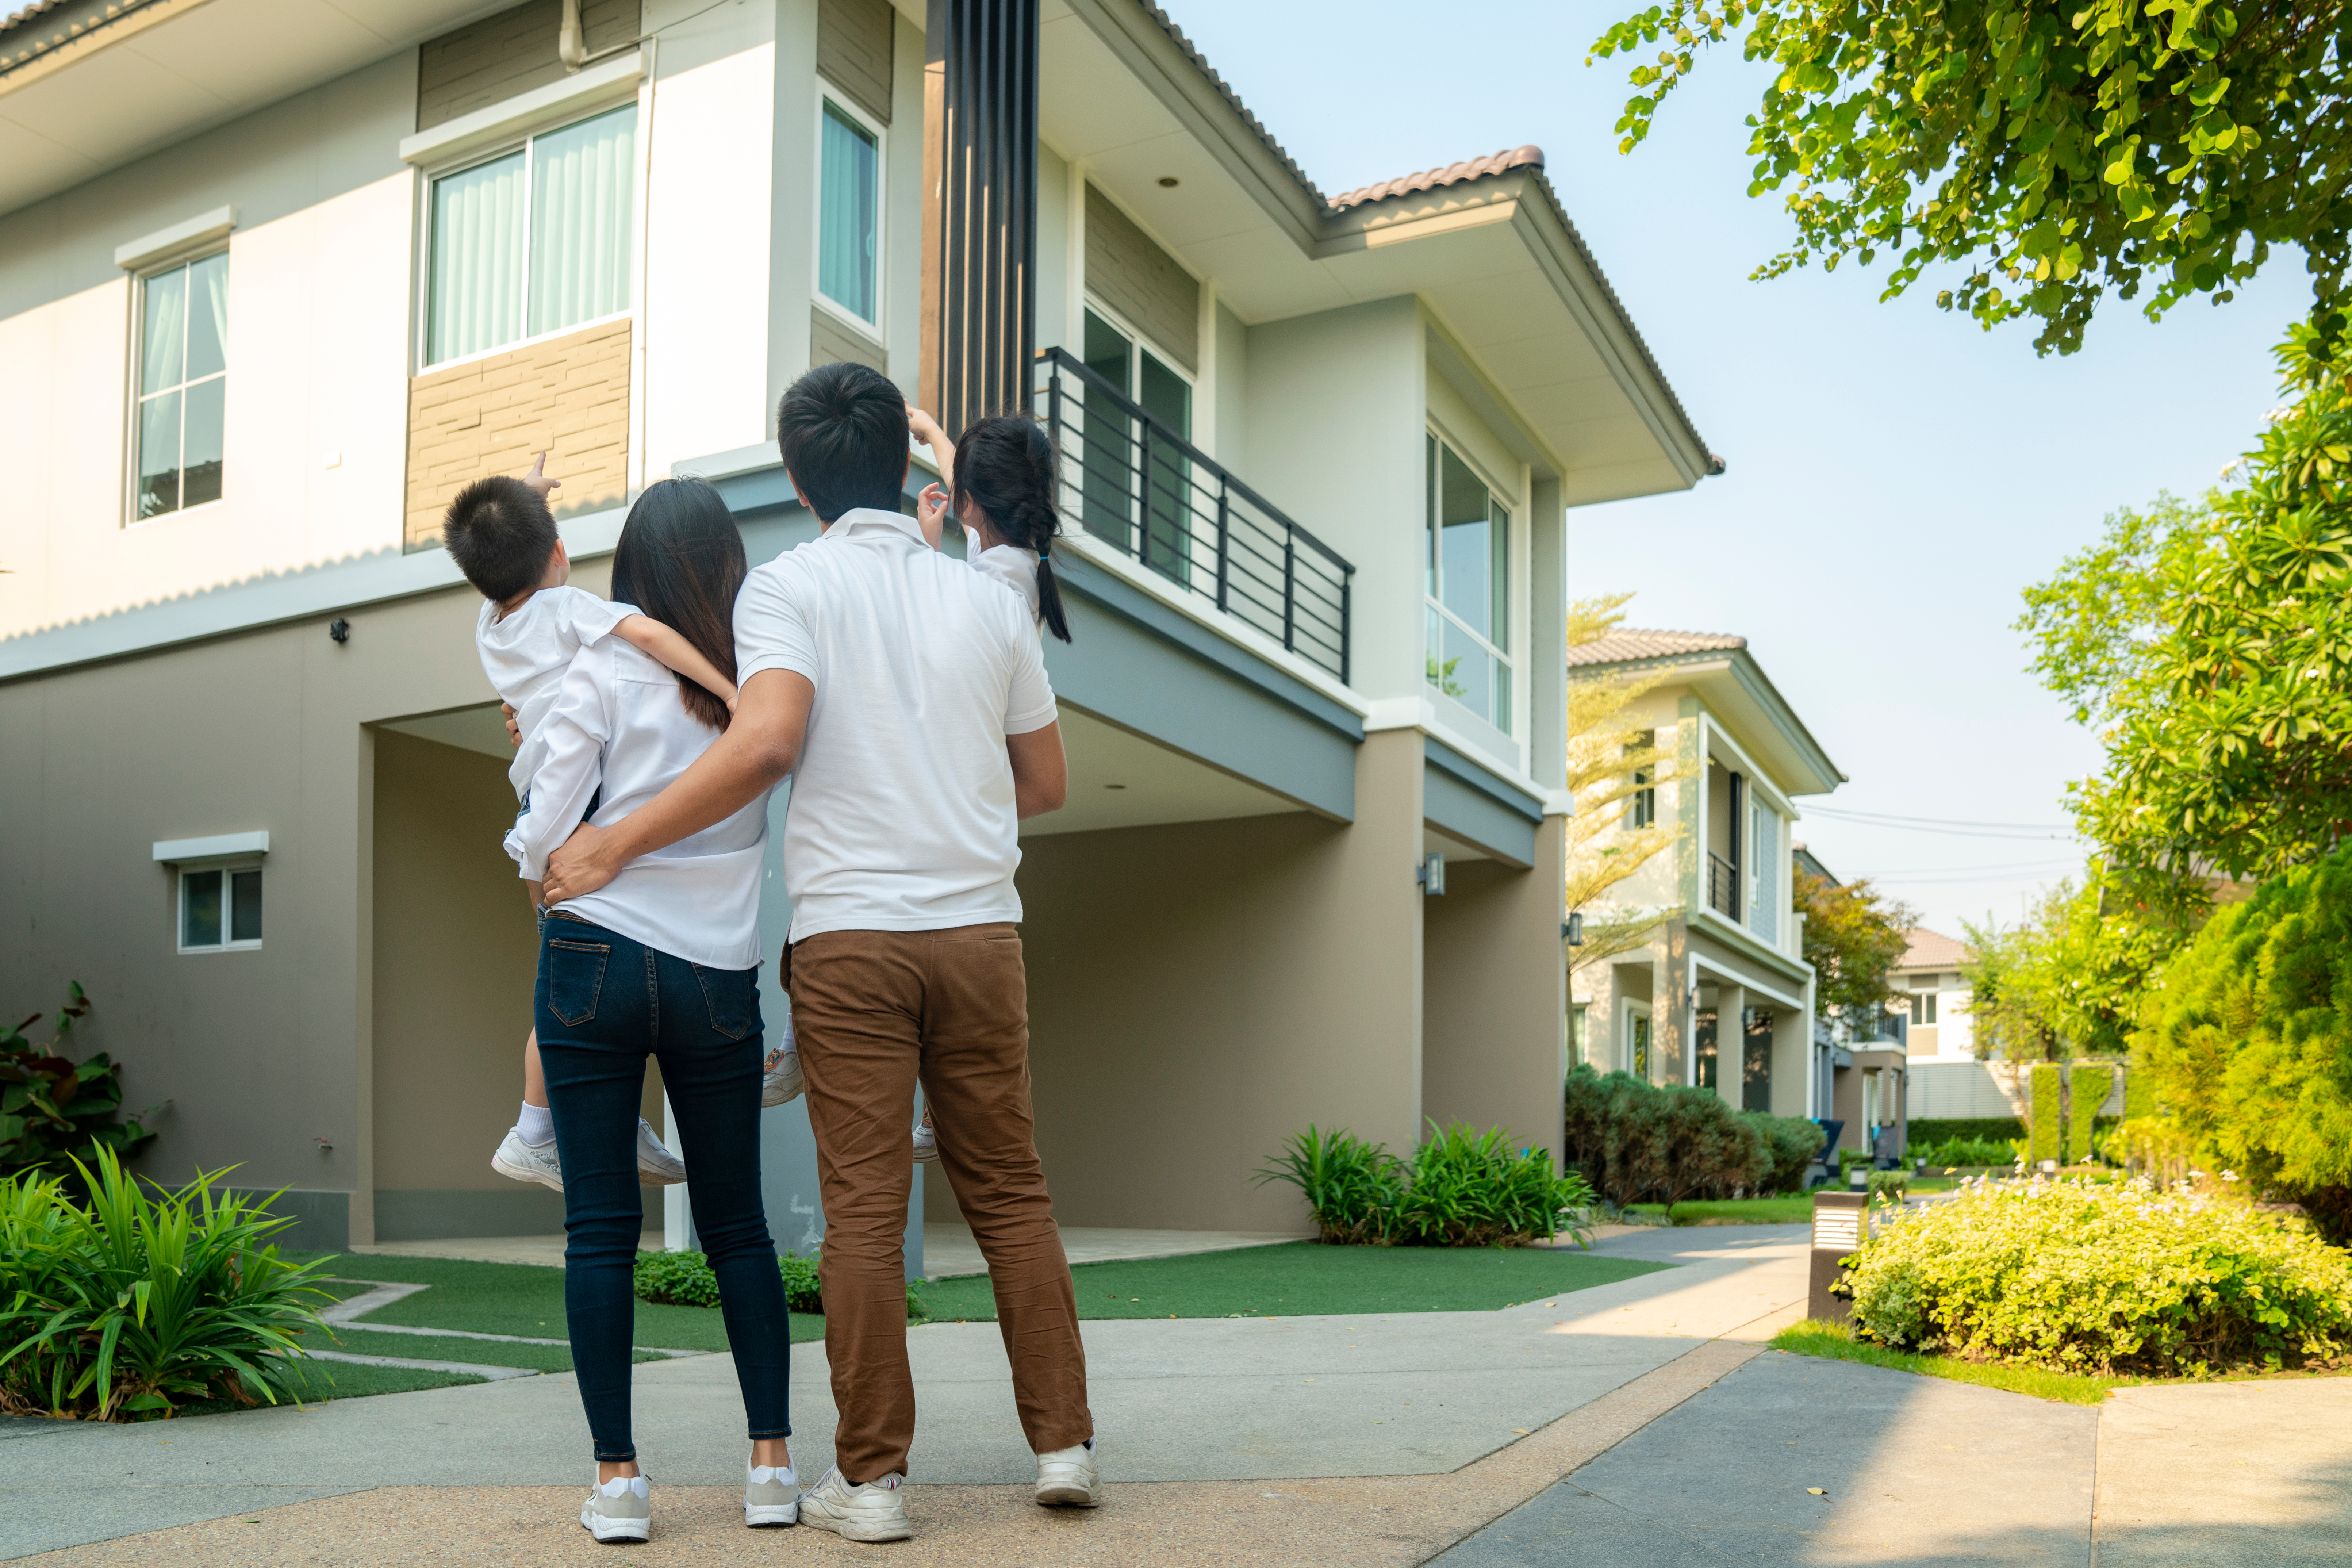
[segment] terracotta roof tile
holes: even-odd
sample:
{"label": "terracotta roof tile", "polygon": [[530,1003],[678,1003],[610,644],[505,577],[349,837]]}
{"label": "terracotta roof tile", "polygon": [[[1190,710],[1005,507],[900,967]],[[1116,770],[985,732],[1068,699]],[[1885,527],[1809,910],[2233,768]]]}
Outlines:
{"label": "terracotta roof tile", "polygon": [[1639,661],[1698,652],[1743,649],[1748,646],[1745,637],[1731,635],[1685,631],[1622,628],[1604,637],[1569,647],[1566,659],[1570,668]]}
{"label": "terracotta roof tile", "polygon": [[1895,967],[1898,969],[1957,969],[1972,957],[1964,942],[1925,928],[1911,928],[1906,932],[1910,946]]}
{"label": "terracotta roof tile", "polygon": [[1451,185],[1521,167],[1544,168],[1546,156],[1538,146],[1528,145],[1407,175],[1341,194],[1329,199],[1329,206],[1337,212],[1370,202]]}

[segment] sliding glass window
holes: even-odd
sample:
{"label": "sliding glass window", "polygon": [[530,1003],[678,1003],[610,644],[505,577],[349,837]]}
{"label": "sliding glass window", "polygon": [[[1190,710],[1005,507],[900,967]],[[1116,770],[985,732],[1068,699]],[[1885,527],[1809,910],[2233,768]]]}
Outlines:
{"label": "sliding glass window", "polygon": [[133,515],[142,520],[222,500],[225,422],[227,253],[224,251],[146,278],[142,288],[136,427],[137,458]]}
{"label": "sliding glass window", "polygon": [[631,302],[636,109],[634,104],[534,137],[518,150],[435,180],[431,198],[425,364],[429,365],[490,351],[624,312]]}
{"label": "sliding glass window", "polygon": [[881,156],[879,133],[829,97],[823,101],[820,137],[817,287],[823,298],[866,326],[878,328]]}
{"label": "sliding glass window", "polygon": [[1426,525],[1424,560],[1426,682],[1507,734],[1512,729],[1512,667],[1509,656],[1509,512],[1451,447],[1433,434],[1426,438]]}

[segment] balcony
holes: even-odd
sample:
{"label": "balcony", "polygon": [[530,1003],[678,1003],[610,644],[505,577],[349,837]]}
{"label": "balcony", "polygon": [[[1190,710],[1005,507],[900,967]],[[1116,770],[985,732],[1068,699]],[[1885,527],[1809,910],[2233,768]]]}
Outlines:
{"label": "balcony", "polygon": [[1035,357],[1034,404],[1061,457],[1064,510],[1093,538],[1126,554],[1186,593],[1251,627],[1345,684],[1350,678],[1350,563],[1171,429],[1061,348],[1048,348]]}
{"label": "balcony", "polygon": [[1737,863],[1709,850],[1707,857],[1706,905],[1712,910],[1736,922],[1742,921],[1739,893],[1740,879]]}

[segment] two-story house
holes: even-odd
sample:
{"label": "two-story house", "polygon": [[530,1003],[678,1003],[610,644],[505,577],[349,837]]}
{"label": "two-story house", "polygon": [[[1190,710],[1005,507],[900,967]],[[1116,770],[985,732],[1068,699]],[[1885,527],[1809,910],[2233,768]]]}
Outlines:
{"label": "two-story house", "polygon": [[[1408,1146],[1434,1117],[1558,1150],[1565,1005],[1560,959],[1566,509],[1692,486],[1715,464],[1528,147],[1329,197],[1316,188],[1159,9],[1135,0],[1013,4],[1002,94],[973,81],[968,0],[383,0],[360,11],[318,0],[54,0],[0,26],[0,995],[30,1009],[80,979],[98,1003],[82,1037],[125,1063],[134,1102],[172,1101],[146,1168],[166,1178],[236,1165],[238,1184],[288,1189],[311,1245],[553,1231],[561,1205],[489,1172],[529,1019],[533,926],[498,841],[514,812],[504,738],[471,642],[477,604],[435,538],[454,489],[550,448],[577,581],[599,589],[631,496],[665,474],[709,476],[734,507],[755,563],[813,537],[772,443],[775,399],[811,363],[855,357],[929,397],[974,354],[1036,344],[1014,368],[1061,447],[1073,539],[1058,550],[1076,642],[1047,644],[1071,767],[1068,807],[1024,826],[1022,871],[1040,1142],[1066,1223],[1279,1229],[1301,1215],[1248,1173],[1309,1121]],[[781,1245],[805,1247],[822,1226],[803,1110],[768,1112],[767,1205]],[[977,147],[1010,169],[986,251],[926,163]],[[772,952],[789,915],[773,868],[762,922]],[[938,1183],[909,1218],[954,1214]]]}
{"label": "two-story house", "polygon": [[1972,1062],[1977,1058],[1969,1005],[1971,987],[1962,967],[1971,959],[1964,942],[1922,926],[1906,930],[1907,949],[1890,973],[1890,984],[1899,993],[1908,1016],[1906,1053],[1912,1062]]}
{"label": "two-story house", "polygon": [[1582,1058],[1601,1070],[1626,1070],[1654,1082],[1710,1087],[1738,1108],[1824,1119],[1833,1113],[1832,1066],[1815,1047],[1814,979],[1791,900],[1795,798],[1829,793],[1845,780],[1738,636],[1624,628],[1567,650],[1570,680],[1639,678],[1656,681],[1626,712],[1672,759],[1622,805],[1627,827],[1676,824],[1677,842],[1612,891],[1614,908],[1660,911],[1646,945],[1578,971],[1572,1004],[1583,1011]]}

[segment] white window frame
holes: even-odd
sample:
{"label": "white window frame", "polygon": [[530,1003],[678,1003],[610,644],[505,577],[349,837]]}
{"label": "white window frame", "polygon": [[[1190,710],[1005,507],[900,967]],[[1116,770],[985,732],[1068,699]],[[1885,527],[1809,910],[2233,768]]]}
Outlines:
{"label": "white window frame", "polygon": [[[888,219],[889,166],[889,130],[826,78],[817,76],[813,134],[814,165],[809,247],[810,291],[813,303],[887,351],[890,240]],[[876,268],[875,289],[877,319],[868,321],[824,293],[819,283],[822,255],[824,197],[824,126],[828,104],[876,138]]]}
{"label": "white window frame", "polygon": [[[249,855],[173,864],[172,914],[174,952],[184,956],[257,951],[264,947],[268,919],[266,867],[263,856]],[[220,913],[223,940],[216,944],[188,945],[185,942],[186,879],[190,875],[218,871],[223,876]],[[240,941],[229,939],[233,895],[233,873],[249,870],[264,876],[263,919],[264,937]]]}
{"label": "white window frame", "polygon": [[[1423,578],[1423,632],[1426,638],[1428,613],[1436,613],[1503,662],[1511,672],[1511,694],[1503,725],[1494,725],[1523,750],[1527,742],[1519,717],[1525,696],[1518,660],[1508,647],[1496,644],[1460,622],[1427,587],[1428,562],[1418,574]],[[1507,524],[1520,521],[1528,510],[1512,488],[1497,484],[1465,442],[1452,437],[1443,424],[1432,416],[1425,421],[1426,435],[1452,452],[1488,490],[1491,500],[1503,501]],[[1530,617],[1518,608],[1519,587],[1528,572],[1520,560],[1523,530],[1514,528],[1506,542],[1505,558],[1513,578],[1504,595],[1506,614],[1511,618],[1506,634],[1515,641],[1522,623]],[[1423,550],[1435,548],[1428,537],[1429,519],[1423,518]],[[1424,664],[1441,651],[1424,647]],[[1424,679],[1424,688],[1445,695]],[[1466,710],[1468,705],[1454,698],[1448,698]],[[1493,719],[1478,715],[1486,722],[1493,726]]]}
{"label": "white window frame", "polygon": [[1939,987],[1932,986],[1910,992],[1911,1027],[1919,1028],[1937,1026]]}
{"label": "white window frame", "polygon": [[[149,517],[139,516],[138,504],[142,387],[145,345],[145,302],[150,281],[230,251],[228,240],[212,239],[186,250],[145,263],[134,274],[130,298],[121,500],[124,528],[136,528],[170,521],[225,505],[228,498],[225,472],[222,495],[215,500]],[[227,344],[223,343],[224,378],[229,374]],[[182,456],[184,460],[184,391],[187,384],[184,381]],[[231,259],[231,274],[234,279],[236,263]],[[185,325],[184,321],[184,374]]]}
{"label": "white window frame", "polygon": [[[646,115],[642,99],[633,98],[584,111],[571,110],[488,146],[472,148],[446,161],[420,168],[416,231],[419,236],[412,374],[424,376],[636,316],[642,300],[646,193],[644,132]],[[632,272],[628,302],[623,309],[474,353],[428,362],[432,286],[434,189],[439,182],[523,151],[525,219],[520,314],[526,327],[530,319],[532,241],[530,205],[535,193],[535,141],[634,105],[637,113],[637,135],[632,161],[632,226],[627,240]]]}
{"label": "white window frame", "polygon": [[[1199,446],[1191,432],[1198,405],[1199,378],[1150,334],[1136,328],[1129,320],[1089,291],[1082,293],[1082,311],[1091,311],[1126,336],[1137,351],[1149,350],[1157,361],[1186,385],[1188,395],[1187,430],[1183,437],[1190,445]],[[1132,386],[1120,389],[1123,395],[1140,405],[1140,389]],[[1080,319],[1080,338],[1074,357],[1084,363],[1083,314]],[[1130,366],[1139,377],[1139,368]]]}

